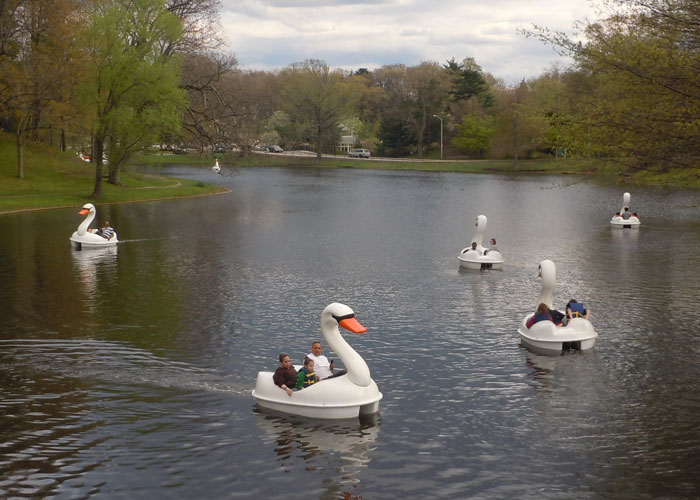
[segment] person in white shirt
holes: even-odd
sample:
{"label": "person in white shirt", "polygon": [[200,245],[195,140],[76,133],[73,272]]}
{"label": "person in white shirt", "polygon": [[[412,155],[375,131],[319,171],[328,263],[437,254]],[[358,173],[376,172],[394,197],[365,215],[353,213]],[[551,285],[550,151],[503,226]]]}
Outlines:
{"label": "person in white shirt", "polygon": [[313,341],[311,348],[311,353],[306,356],[314,361],[314,370],[321,380],[328,378],[333,376],[334,366],[333,361],[329,361],[326,356],[321,354],[322,350],[322,346],[320,341]]}

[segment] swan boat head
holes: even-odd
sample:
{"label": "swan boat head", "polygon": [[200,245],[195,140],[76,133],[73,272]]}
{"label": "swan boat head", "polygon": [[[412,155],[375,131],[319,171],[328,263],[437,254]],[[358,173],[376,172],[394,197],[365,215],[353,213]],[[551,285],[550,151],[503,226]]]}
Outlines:
{"label": "swan boat head", "polygon": [[486,230],[487,226],[487,217],[484,215],[479,215],[476,219],[475,228],[476,226],[476,232],[473,238],[472,237],[472,242],[477,242],[477,249],[480,250],[484,248],[482,244],[483,240],[483,235]]}
{"label": "swan boat head", "polygon": [[94,205],[90,203],[86,203],[79,212],[79,215],[86,215],[86,216],[82,223],[78,227],[77,234],[81,236],[85,235],[90,225],[93,221],[96,215],[96,209]]}
{"label": "swan boat head", "polygon": [[369,369],[363,358],[347,343],[340,334],[339,327],[357,334],[364,334],[368,330],[355,319],[354,311],[346,305],[338,303],[332,303],[325,308],[321,315],[321,330],[325,340],[332,350],[339,356],[346,368],[348,377],[353,383],[361,387],[368,387],[372,381]]}
{"label": "swan boat head", "polygon": [[551,310],[553,307],[553,293],[556,281],[556,270],[555,265],[551,260],[547,259],[540,262],[538,269],[538,275],[542,280],[541,290],[538,298],[537,305],[544,302]]}
{"label": "swan boat head", "polygon": [[623,204],[620,213],[624,212],[624,209],[627,208],[629,209],[631,196],[629,192],[625,192],[623,195]]}

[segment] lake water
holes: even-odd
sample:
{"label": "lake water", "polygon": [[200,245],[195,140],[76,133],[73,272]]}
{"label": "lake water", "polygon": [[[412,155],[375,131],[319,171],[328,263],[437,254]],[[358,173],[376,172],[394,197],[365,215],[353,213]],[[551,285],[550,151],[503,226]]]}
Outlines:
{"label": "lake water", "polygon": [[[243,169],[234,177],[217,176],[207,169],[171,168],[169,174],[225,184],[232,193],[195,199],[97,207],[99,220],[109,219],[121,241],[116,251],[72,251],[68,239],[81,220],[76,208],[0,216],[0,497],[73,498],[297,498],[312,499],[481,498],[485,499],[692,498],[700,497],[700,292],[700,208],[698,192],[605,186],[569,177],[531,177],[311,169]],[[258,411],[250,393],[258,370],[274,370],[280,350],[299,362],[319,333],[319,317],[325,305],[336,300],[350,306],[369,333],[347,339],[365,359],[384,397],[374,420],[330,422],[296,419]],[[557,264],[556,306],[562,309],[570,297],[586,303],[599,336],[593,351],[545,357],[522,348],[516,330],[524,315],[533,311],[540,286],[536,266],[545,258]],[[506,262],[502,271],[459,271],[457,253],[471,241],[476,215],[488,215],[486,238],[495,237]],[[612,230],[607,221],[620,206],[626,189],[644,225],[639,231]]]}

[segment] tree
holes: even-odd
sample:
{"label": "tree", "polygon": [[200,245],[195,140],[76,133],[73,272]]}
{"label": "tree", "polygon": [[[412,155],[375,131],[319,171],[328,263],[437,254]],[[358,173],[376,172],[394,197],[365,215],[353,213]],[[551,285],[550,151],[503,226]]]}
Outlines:
{"label": "tree", "polygon": [[473,58],[465,58],[462,63],[457,63],[453,57],[443,66],[449,75],[451,80],[451,89],[448,91],[452,101],[457,102],[470,99],[476,97],[484,107],[490,107],[493,103],[493,97],[489,90],[489,86],[484,77],[481,67],[477,64]]}
{"label": "tree", "polygon": [[493,125],[493,118],[488,116],[472,115],[465,115],[461,123],[456,125],[457,132],[456,136],[452,138],[451,144],[457,148],[466,151],[476,151],[482,156],[489,145],[489,141],[496,130]]}
{"label": "tree", "polygon": [[[184,94],[178,87],[180,67],[179,58],[162,54],[162,45],[175,43],[181,33],[179,20],[166,9],[164,0],[101,0],[83,36],[82,42],[88,57],[88,76],[80,89],[86,118],[94,123],[92,159],[96,167],[95,185],[92,198],[100,198],[102,191],[102,164],[105,142],[110,138],[116,150],[122,151],[121,159],[144,141],[154,123],[171,122],[178,116],[184,103]],[[109,182],[118,183],[121,161],[110,166]]]}
{"label": "tree", "polygon": [[585,41],[573,40],[564,34],[537,27],[527,33],[555,46],[575,60],[577,68],[586,78],[588,106],[580,111],[574,122],[586,133],[591,153],[616,159],[635,168],[672,167],[685,167],[694,165],[700,152],[700,90],[697,77],[700,67],[700,33],[697,28],[700,18],[700,3],[686,0],[611,0],[607,3],[617,11],[599,22],[579,22]]}
{"label": "tree", "polygon": [[345,115],[350,105],[351,96],[345,84],[343,75],[339,72],[331,72],[327,64],[319,60],[307,60],[302,63],[293,64],[282,75],[284,82],[283,92],[284,98],[284,104],[288,114],[294,121],[305,125],[310,133],[310,137],[316,144],[317,161],[321,160],[324,145],[335,141],[338,135],[338,125],[341,117]]}
{"label": "tree", "polygon": [[49,5],[39,0],[25,0],[21,2],[1,2],[0,7],[0,27],[8,30],[0,36],[0,106],[13,124],[16,136],[17,156],[17,176],[24,179],[24,159],[23,155],[25,139],[29,133],[35,137],[38,129],[49,126],[45,121],[47,113],[52,106],[57,110],[59,105],[69,98],[65,89],[71,88],[73,79],[78,72],[76,62],[77,54],[73,51],[72,40],[76,28],[74,12],[75,6],[71,0],[57,0]]}
{"label": "tree", "polygon": [[410,140],[415,144],[419,156],[422,157],[426,135],[428,120],[433,114],[441,113],[444,108],[444,98],[448,83],[444,72],[437,63],[425,62],[411,68],[400,64],[385,66],[375,71],[373,76],[376,85],[384,89],[386,96],[378,134],[379,139],[387,150],[395,153],[406,152],[409,144],[399,144],[399,141]]}
{"label": "tree", "polygon": [[201,151],[205,146],[219,143],[232,143],[235,132],[237,113],[235,103],[235,94],[229,79],[235,68],[237,62],[234,56],[214,53],[189,53],[184,55],[184,70],[181,85],[189,94],[189,105],[184,115],[183,127],[190,139],[197,142]]}

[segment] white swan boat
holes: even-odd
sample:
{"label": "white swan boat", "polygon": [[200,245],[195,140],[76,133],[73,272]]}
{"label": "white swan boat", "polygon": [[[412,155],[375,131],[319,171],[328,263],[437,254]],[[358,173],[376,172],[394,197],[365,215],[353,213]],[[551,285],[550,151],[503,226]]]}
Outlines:
{"label": "white swan boat", "polygon": [[471,247],[463,248],[458,256],[461,267],[468,269],[501,269],[503,264],[504,260],[501,254],[498,250],[490,250],[482,246],[483,236],[487,226],[487,217],[484,215],[479,215],[476,219],[476,233],[471,241],[477,243],[476,250]]}
{"label": "white swan boat", "polygon": [[221,172],[221,167],[220,167],[218,159],[217,158],[215,164],[212,168],[212,169],[215,173],[220,174]]}
{"label": "white swan boat", "polygon": [[[559,353],[564,350],[587,350],[592,348],[598,335],[589,320],[584,318],[572,318],[566,326],[558,327],[551,321],[540,321],[528,328],[527,323],[534,313],[528,315],[523,319],[518,331],[522,342],[527,346],[538,352]],[[552,310],[553,292],[556,280],[556,272],[554,263],[550,260],[543,260],[539,266],[539,275],[542,279],[542,288],[536,304],[544,303]]]}
{"label": "white swan boat", "polygon": [[306,417],[325,419],[338,419],[351,418],[377,413],[382,395],[370,374],[369,368],[362,357],[344,340],[339,331],[339,326],[352,332],[360,334],[367,331],[354,317],[354,312],[348,306],[333,302],[325,308],[321,315],[321,331],[329,347],[339,356],[347,370],[345,374],[318,382],[302,390],[295,391],[291,397],[273,382],[273,372],[259,372],[252,395],[261,407]]}
{"label": "white swan boat", "polygon": [[630,198],[631,198],[630,193],[626,192],[623,195],[623,205],[621,210],[611,218],[610,224],[615,228],[626,229],[638,229],[641,224],[639,217],[635,214],[631,215],[627,220],[622,216],[627,208],[629,212]]}
{"label": "white swan boat", "polygon": [[118,241],[116,232],[108,239],[107,239],[92,231],[89,226],[93,221],[96,215],[96,210],[93,204],[88,203],[84,205],[79,213],[81,215],[86,215],[84,221],[80,224],[75,232],[71,235],[70,239],[72,247],[78,250],[92,248],[103,248],[117,245]]}

